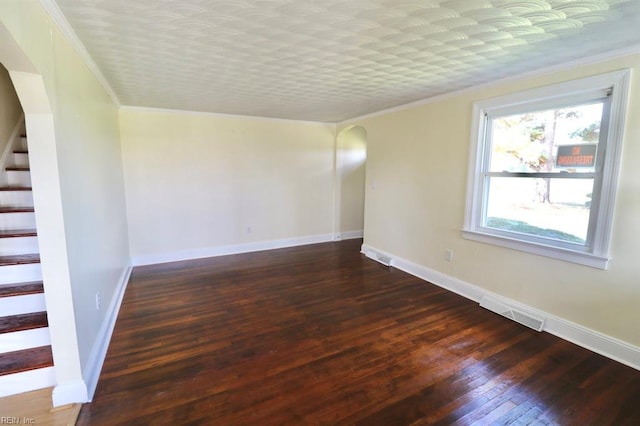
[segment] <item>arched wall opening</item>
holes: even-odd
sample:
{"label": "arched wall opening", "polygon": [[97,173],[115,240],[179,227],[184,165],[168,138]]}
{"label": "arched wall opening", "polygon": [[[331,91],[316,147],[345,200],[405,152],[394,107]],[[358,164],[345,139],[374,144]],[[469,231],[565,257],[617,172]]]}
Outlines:
{"label": "arched wall opening", "polygon": [[336,156],[335,160],[336,170],[334,233],[337,239],[359,238],[363,236],[364,220],[365,186],[367,147],[367,133],[365,128],[360,126],[349,126],[338,133],[336,140]]}
{"label": "arched wall opening", "polygon": [[29,146],[29,158],[40,256],[55,373],[55,386],[52,397],[54,406],[59,406],[74,402],[84,402],[88,400],[87,388],[83,379],[79,354],[69,267],[57,155],[54,117],[43,78],[4,25],[0,21],[0,62],[7,69],[23,110]]}

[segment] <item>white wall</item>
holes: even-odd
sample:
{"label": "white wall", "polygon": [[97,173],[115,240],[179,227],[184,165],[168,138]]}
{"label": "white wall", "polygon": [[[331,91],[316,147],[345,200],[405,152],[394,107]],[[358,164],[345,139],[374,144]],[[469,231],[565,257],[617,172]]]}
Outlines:
{"label": "white wall", "polygon": [[[344,123],[339,127],[357,124],[366,128],[368,139],[367,177],[365,216],[365,244],[384,251],[454,279],[460,280],[636,346],[640,346],[640,308],[640,263],[638,259],[640,248],[640,170],[637,165],[640,152],[640,55],[632,55],[597,64],[587,65],[535,77],[500,83],[440,99],[420,106]],[[518,91],[624,68],[634,68],[623,150],[621,175],[615,213],[611,261],[606,271],[463,239],[461,233],[464,216],[472,105],[476,101]],[[445,262],[446,249],[454,250],[454,262]]]}
{"label": "white wall", "polygon": [[135,263],[151,263],[270,247],[270,241],[285,245],[330,238],[332,230],[333,165],[335,125],[188,113],[122,108],[120,118],[129,223],[131,252]]}
{"label": "white wall", "polygon": [[[114,299],[128,269],[129,258],[124,187],[119,136],[118,109],[80,57],[50,19],[37,0],[7,0],[0,3],[0,17],[4,31],[16,41],[17,49],[27,57],[11,59],[13,69],[3,60],[12,75],[25,110],[29,137],[35,203],[47,303],[58,386],[56,390],[73,399],[87,382],[95,381],[110,313],[107,308]],[[101,293],[102,309],[96,310],[95,293]],[[64,402],[65,395],[61,395],[56,403]]]}

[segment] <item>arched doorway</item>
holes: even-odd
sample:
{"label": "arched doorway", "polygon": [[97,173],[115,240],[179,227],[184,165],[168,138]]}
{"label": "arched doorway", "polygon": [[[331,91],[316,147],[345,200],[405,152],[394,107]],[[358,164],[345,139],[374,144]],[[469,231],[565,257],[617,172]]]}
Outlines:
{"label": "arched doorway", "polygon": [[54,119],[49,98],[42,76],[4,25],[0,21],[0,61],[8,71],[24,112],[26,129],[29,141],[29,160],[42,272],[50,337],[54,363],[55,386],[52,396],[54,407],[74,402],[84,402],[88,400],[88,391],[82,376],[82,367],[80,362],[70,278],[58,165]]}
{"label": "arched doorway", "polygon": [[336,239],[359,238],[363,237],[364,221],[365,184],[367,147],[367,134],[366,129],[360,126],[350,126],[339,132],[337,136],[335,157],[336,171],[334,223],[334,234]]}

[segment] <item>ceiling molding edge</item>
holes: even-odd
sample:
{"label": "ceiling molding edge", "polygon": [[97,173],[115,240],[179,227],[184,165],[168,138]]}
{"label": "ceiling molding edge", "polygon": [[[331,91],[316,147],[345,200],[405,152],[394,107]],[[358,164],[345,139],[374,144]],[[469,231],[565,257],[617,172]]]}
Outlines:
{"label": "ceiling molding edge", "polygon": [[171,114],[191,115],[202,116],[211,116],[221,118],[238,119],[242,119],[260,121],[280,122],[311,125],[322,126],[336,126],[336,122],[311,121],[307,120],[288,119],[275,117],[259,116],[236,114],[201,111],[186,110],[138,106],[124,105],[120,105],[119,109],[125,111],[132,111],[147,112]]}
{"label": "ceiling molding edge", "polygon": [[122,104],[103,74],[82,42],[77,35],[60,9],[55,0],[40,0],[40,3],[56,25],[57,25],[63,35],[69,42],[104,89],[108,95],[118,107]]}
{"label": "ceiling molding edge", "polygon": [[418,107],[440,101],[455,97],[463,94],[529,78],[537,77],[578,67],[583,66],[596,64],[621,57],[640,54],[640,43],[623,48],[601,54],[575,60],[553,66],[547,67],[508,77],[487,83],[481,84],[419,100],[355,117],[343,120],[335,123],[338,128],[358,122],[367,119],[402,111]]}

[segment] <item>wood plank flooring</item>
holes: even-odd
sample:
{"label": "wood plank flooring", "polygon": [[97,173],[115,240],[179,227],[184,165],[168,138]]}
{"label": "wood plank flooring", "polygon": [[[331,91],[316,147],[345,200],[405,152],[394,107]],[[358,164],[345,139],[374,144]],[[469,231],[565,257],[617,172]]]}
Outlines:
{"label": "wood plank flooring", "polygon": [[47,388],[39,390],[6,397],[0,398],[0,424],[50,426],[68,426],[75,425],[81,404],[74,404],[53,408],[51,396],[54,388]]}
{"label": "wood plank flooring", "polygon": [[127,290],[93,402],[82,407],[78,425],[153,424],[277,425],[292,424],[343,424],[376,425],[434,424],[477,424],[640,425],[640,372],[545,333],[539,333],[480,308],[477,304],[397,270],[377,264],[359,253],[360,240],[349,241],[135,268]]}

